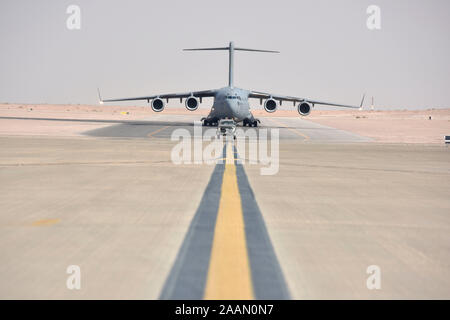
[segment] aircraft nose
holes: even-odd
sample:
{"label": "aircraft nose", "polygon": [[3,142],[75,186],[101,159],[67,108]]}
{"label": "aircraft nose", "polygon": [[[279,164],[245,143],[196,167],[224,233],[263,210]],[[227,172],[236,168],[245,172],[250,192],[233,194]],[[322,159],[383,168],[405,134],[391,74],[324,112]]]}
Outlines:
{"label": "aircraft nose", "polygon": [[238,102],[235,100],[228,100],[227,103],[227,107],[229,110],[233,115],[237,113],[238,111]]}

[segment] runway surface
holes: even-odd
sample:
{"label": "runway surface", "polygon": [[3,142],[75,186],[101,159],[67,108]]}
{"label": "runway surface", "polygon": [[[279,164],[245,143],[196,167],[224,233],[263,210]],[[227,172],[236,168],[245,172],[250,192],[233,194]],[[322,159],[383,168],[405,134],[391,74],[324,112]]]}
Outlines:
{"label": "runway surface", "polygon": [[[109,126],[83,132],[84,137],[0,136],[0,255],[0,298],[80,299],[87,298],[171,299],[175,298],[204,299],[238,298],[247,299],[325,299],[333,298],[370,299],[450,299],[450,215],[450,150],[444,146],[414,145],[385,145],[373,143],[370,139],[296,118],[262,118],[261,129],[279,128],[279,171],[273,175],[261,175],[262,163],[251,164],[238,153],[233,141],[222,146],[222,155],[211,164],[173,163],[171,156],[175,143],[169,139],[175,129],[183,129],[194,133],[193,117],[161,114],[141,121],[111,121]],[[65,272],[69,265],[78,265],[81,271],[81,290],[69,290],[65,284],[70,275]],[[381,271],[381,289],[372,291],[367,288],[367,266],[378,265]],[[78,121],[54,118],[47,122]]]}
{"label": "runway surface", "polygon": [[[86,135],[98,137],[131,138],[143,137],[166,138],[170,138],[174,128],[183,128],[194,134],[194,121],[199,121],[198,116],[189,116],[185,115],[181,116],[173,115],[158,115],[147,121],[143,121],[129,122],[85,132]],[[310,142],[366,142],[372,140],[349,132],[328,127],[297,118],[280,118],[272,117],[270,118],[261,118],[261,124],[255,130],[276,128],[280,130],[280,139],[299,139]],[[242,127],[245,131],[249,127]],[[210,127],[204,127],[205,130]]]}
{"label": "runway surface", "polygon": [[162,299],[289,299],[289,293],[265,226],[263,218],[256,202],[243,167],[233,143],[230,141],[224,145],[223,152],[224,161],[217,164],[178,255],[175,263],[168,277],[161,296]]}

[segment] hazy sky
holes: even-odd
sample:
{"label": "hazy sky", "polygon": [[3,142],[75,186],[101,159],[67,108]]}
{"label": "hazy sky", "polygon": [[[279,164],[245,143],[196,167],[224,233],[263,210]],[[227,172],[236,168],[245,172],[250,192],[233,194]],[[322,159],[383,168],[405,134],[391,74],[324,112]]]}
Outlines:
{"label": "hazy sky", "polygon": [[[363,92],[375,97],[376,105],[404,108],[448,107],[450,99],[450,0],[381,0],[235,1],[193,0],[175,1],[47,0],[0,0],[0,102],[97,104],[96,86],[100,87],[104,97],[123,97],[219,88],[227,85],[227,52],[181,52],[182,48],[213,46],[224,46],[232,39],[237,46],[282,51],[278,54],[237,52],[235,59],[235,87],[336,102],[357,104]],[[372,4],[381,7],[381,30],[370,31],[366,25],[367,7]],[[71,3],[81,7],[81,30],[67,30],[67,8]],[[178,106],[180,102],[174,101],[168,105]]]}

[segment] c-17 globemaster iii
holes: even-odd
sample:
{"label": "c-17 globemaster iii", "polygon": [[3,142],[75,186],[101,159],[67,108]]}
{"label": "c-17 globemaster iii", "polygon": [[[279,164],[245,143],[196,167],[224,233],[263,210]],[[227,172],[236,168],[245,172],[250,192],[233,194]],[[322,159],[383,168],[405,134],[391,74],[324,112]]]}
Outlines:
{"label": "c-17 globemaster iii", "polygon": [[233,84],[233,69],[234,51],[241,51],[279,53],[278,51],[251,49],[235,47],[233,42],[230,42],[228,47],[184,49],[186,51],[204,51],[227,50],[229,53],[229,82],[227,87],[218,89],[180,93],[165,94],[136,97],[102,100],[99,92],[100,103],[107,102],[146,100],[151,103],[152,111],[159,112],[163,111],[165,104],[170,99],[185,99],[185,105],[188,110],[193,111],[197,110],[203,98],[213,97],[214,101],[210,112],[207,117],[202,119],[204,126],[216,126],[221,119],[233,119],[236,123],[243,122],[244,127],[245,125],[257,127],[258,121],[252,114],[250,109],[249,98],[259,99],[261,104],[264,102],[264,107],[265,111],[272,113],[276,111],[278,107],[283,101],[292,102],[294,106],[297,104],[298,113],[303,116],[309,115],[315,104],[349,108],[361,108],[364,100],[364,95],[359,106],[346,105],[320,101],[304,98],[280,95],[256,91],[252,91],[234,87]]}

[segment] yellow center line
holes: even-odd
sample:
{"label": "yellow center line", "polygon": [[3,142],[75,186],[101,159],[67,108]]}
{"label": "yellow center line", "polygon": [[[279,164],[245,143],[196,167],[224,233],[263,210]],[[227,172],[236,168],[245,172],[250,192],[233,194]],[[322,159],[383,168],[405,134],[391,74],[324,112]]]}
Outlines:
{"label": "yellow center line", "polygon": [[226,161],[222,184],[222,190],[215,229],[210,261],[204,299],[234,299],[247,300],[254,299],[244,225],[244,221],[236,173],[236,167],[234,163],[234,156],[231,143],[228,143],[226,150]]}
{"label": "yellow center line", "polygon": [[163,127],[158,129],[154,131],[153,131],[146,136],[151,137],[155,134],[162,131],[170,126],[165,126]]}
{"label": "yellow center line", "polygon": [[269,120],[275,123],[276,123],[284,128],[285,128],[305,138],[305,140],[309,140],[310,138],[309,136],[297,130],[297,129],[286,127],[286,125],[279,121],[271,118],[269,118]]}
{"label": "yellow center line", "polygon": [[32,223],[32,226],[47,226],[55,224],[61,221],[59,220],[61,219],[42,219],[44,220],[39,220]]}

